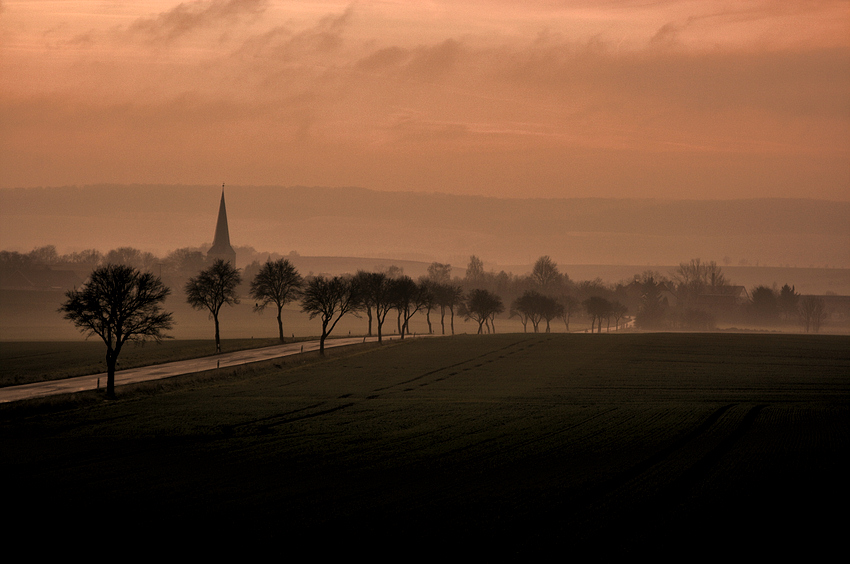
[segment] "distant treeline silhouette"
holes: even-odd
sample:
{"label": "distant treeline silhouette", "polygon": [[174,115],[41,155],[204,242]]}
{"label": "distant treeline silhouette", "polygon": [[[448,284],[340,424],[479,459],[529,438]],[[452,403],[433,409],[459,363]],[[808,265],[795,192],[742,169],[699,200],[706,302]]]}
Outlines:
{"label": "distant treeline silhouette", "polygon": [[[606,284],[599,278],[574,282],[549,256],[541,256],[527,275],[487,271],[481,258],[471,255],[463,276],[453,276],[452,264],[433,262],[417,281],[404,274],[404,268],[392,265],[382,269],[362,270],[338,276],[298,272],[289,260],[278,254],[260,253],[250,247],[240,247],[240,255],[254,259],[243,269],[233,269],[239,274],[232,293],[252,297],[257,312],[273,302],[278,309],[278,336],[283,340],[280,310],[286,303],[303,299],[303,293],[314,279],[333,280],[350,287],[351,302],[342,307],[342,315],[361,312],[367,320],[366,333],[381,335],[388,311],[395,311],[395,331],[402,336],[408,332],[411,318],[419,312],[426,317],[429,332],[434,332],[431,313],[440,314],[440,333],[454,333],[454,314],[477,323],[479,332],[496,332],[496,318],[518,318],[526,332],[553,331],[553,322],[563,323],[563,330],[569,331],[571,319],[589,321],[591,331],[619,330],[625,319],[630,327],[641,330],[715,330],[720,322],[725,325],[789,326],[817,333],[829,318],[842,320],[848,317],[847,305],[839,300],[828,301],[829,296],[802,296],[788,283],[781,287],[761,285],[748,289],[729,281],[718,264],[693,258],[666,274],[648,269],[618,283]],[[182,288],[213,266],[200,247],[179,248],[162,257],[131,247],[120,247],[104,253],[94,249],[60,255],[52,244],[24,253],[0,250],[0,274],[6,282],[18,275],[36,280],[38,271],[74,270],[83,281],[98,265],[119,264],[158,276],[168,288]],[[304,309],[309,315],[327,316],[328,334],[338,320],[339,310],[332,312]],[[283,283],[270,275],[273,268],[286,269],[288,282],[282,295],[273,291]]]}

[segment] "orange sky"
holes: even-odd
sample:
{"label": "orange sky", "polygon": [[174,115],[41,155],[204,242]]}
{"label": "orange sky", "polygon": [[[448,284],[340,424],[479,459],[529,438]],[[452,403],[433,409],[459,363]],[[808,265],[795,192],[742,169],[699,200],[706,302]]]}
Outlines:
{"label": "orange sky", "polygon": [[327,185],[520,197],[659,197],[692,198],[808,197],[850,201],[850,1],[522,1],[271,1],[255,0],[169,1],[4,1],[0,2],[0,187],[110,183]]}

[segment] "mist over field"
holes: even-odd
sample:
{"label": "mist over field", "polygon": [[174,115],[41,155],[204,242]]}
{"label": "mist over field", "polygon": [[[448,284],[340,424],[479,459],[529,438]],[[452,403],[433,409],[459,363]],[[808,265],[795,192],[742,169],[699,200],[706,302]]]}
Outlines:
{"label": "mist over field", "polygon": [[[542,199],[502,198],[426,193],[383,192],[359,188],[225,186],[232,245],[254,247],[257,251],[310,256],[367,257],[428,262],[437,261],[464,267],[472,253],[482,258],[488,268],[520,271],[544,253],[563,265],[673,265],[697,256],[727,266],[850,267],[850,202],[787,199],[693,200],[572,198]],[[220,187],[169,185],[100,185],[96,186],[0,190],[0,237],[3,249],[27,252],[38,246],[54,244],[62,252],[130,246],[162,255],[179,247],[210,245],[220,198]]]}

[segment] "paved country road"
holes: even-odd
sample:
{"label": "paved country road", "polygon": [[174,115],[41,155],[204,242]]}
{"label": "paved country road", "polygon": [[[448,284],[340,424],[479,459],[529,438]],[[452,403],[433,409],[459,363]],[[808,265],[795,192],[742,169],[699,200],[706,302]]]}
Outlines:
{"label": "paved country road", "polygon": [[[115,375],[115,385],[119,386],[127,384],[160,379],[187,374],[263,361],[318,350],[320,341],[314,340],[238,351],[200,358],[117,371]],[[97,389],[99,381],[101,387],[106,388],[107,373],[101,373],[92,375],[0,388],[0,404],[28,399],[93,390]],[[377,337],[351,337],[326,340],[325,348],[331,348],[377,341]],[[398,336],[383,336],[385,340],[398,339]]]}

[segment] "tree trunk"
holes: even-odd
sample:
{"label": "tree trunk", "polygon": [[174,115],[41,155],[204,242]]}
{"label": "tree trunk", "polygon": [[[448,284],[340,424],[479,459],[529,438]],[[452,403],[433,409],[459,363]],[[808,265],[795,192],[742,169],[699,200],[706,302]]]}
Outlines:
{"label": "tree trunk", "polygon": [[108,399],[116,399],[115,390],[115,375],[117,360],[117,354],[110,348],[108,348],[106,356],[107,372],[107,382],[106,395]]}
{"label": "tree trunk", "polygon": [[279,306],[278,309],[277,319],[279,330],[279,339],[281,343],[285,343],[284,338],[282,326],[282,319],[281,315],[282,307]]}
{"label": "tree trunk", "polygon": [[373,321],[371,307],[370,305],[367,305],[366,310],[368,321],[368,336],[371,337],[372,335],[372,325]]}
{"label": "tree trunk", "polygon": [[323,320],[322,333],[320,340],[320,348],[319,350],[321,358],[325,356],[325,341],[328,334],[327,329],[328,321]]}
{"label": "tree trunk", "polygon": [[444,321],[445,315],[445,307],[441,305],[441,321],[442,335],[445,335],[445,325]]}
{"label": "tree trunk", "polygon": [[220,334],[219,327],[219,321],[216,313],[214,316],[215,332],[216,354],[222,353],[221,352]]}
{"label": "tree trunk", "polygon": [[408,325],[407,309],[402,310],[399,310],[399,330],[400,338],[403,340],[407,331]]}

